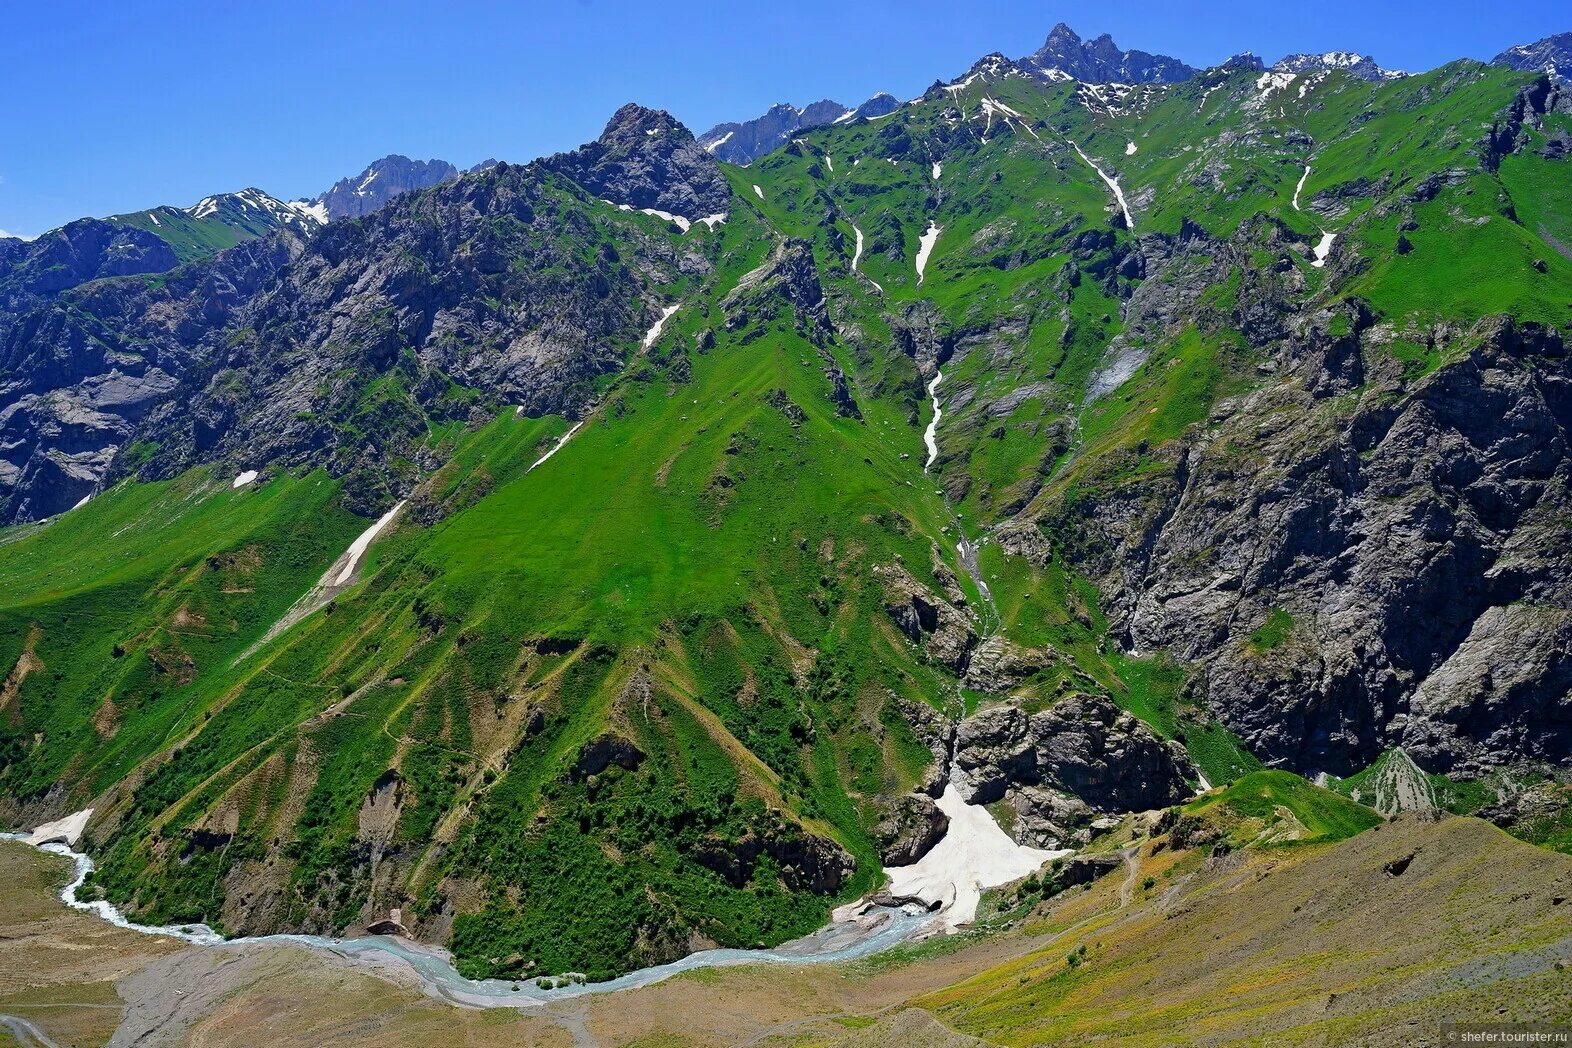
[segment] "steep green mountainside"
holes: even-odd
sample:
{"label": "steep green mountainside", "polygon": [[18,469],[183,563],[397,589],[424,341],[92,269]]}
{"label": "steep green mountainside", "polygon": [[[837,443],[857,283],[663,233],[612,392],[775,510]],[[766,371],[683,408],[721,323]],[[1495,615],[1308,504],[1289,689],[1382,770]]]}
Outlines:
{"label": "steep green mountainside", "polygon": [[[1461,63],[1395,82],[1226,70],[1139,88],[1047,82],[998,65],[885,116],[812,130],[745,169],[717,164],[667,115],[628,106],[591,147],[537,165],[491,167],[302,237],[286,230],[163,275],[91,281],[13,320],[0,353],[7,519],[67,513],[0,532],[0,814],[14,824],[93,805],[94,888],[144,921],[205,921],[230,932],[361,928],[390,921],[451,948],[469,975],[608,974],[705,946],[771,944],[821,925],[833,903],[876,886],[889,823],[964,765],[960,786],[1030,844],[1078,844],[1105,814],[1172,803],[1192,780],[1240,780],[1226,803],[1258,818],[1299,796],[1259,763],[1350,773],[1393,746],[1458,777],[1568,758],[1568,380],[1561,330],[1572,322],[1564,157],[1544,144],[1568,128],[1562,99],[1539,77]],[[1335,798],[1313,808],[1314,833],[1342,837],[1364,811]],[[139,374],[139,409],[109,418],[102,389]],[[340,558],[370,520],[400,507],[357,566]]]}

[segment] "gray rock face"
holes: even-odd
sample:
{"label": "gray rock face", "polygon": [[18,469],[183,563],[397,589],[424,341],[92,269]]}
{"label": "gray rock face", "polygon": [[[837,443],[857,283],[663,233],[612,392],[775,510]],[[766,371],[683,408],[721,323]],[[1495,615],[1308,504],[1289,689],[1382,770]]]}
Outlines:
{"label": "gray rock face", "polygon": [[993,636],[982,641],[972,654],[968,662],[964,684],[973,690],[1001,695],[1008,694],[1035,674],[1059,661],[1058,653],[1049,647],[1031,648],[1014,643],[1001,636]]}
{"label": "gray rock face", "polygon": [[931,658],[957,672],[963,672],[976,639],[970,616],[950,601],[937,595],[920,583],[900,564],[876,566],[874,573],[884,589],[884,609],[901,632]]}
{"label": "gray rock face", "polygon": [[1504,51],[1493,58],[1491,64],[1522,71],[1543,71],[1554,81],[1565,83],[1572,79],[1572,32],[1565,32],[1545,37],[1532,43],[1515,46]]}
{"label": "gray rock face", "polygon": [[1064,508],[1044,524],[1100,581],[1111,611],[1136,649],[1165,648],[1199,665],[1196,691],[1260,757],[1303,771],[1351,772],[1399,745],[1426,771],[1480,770],[1522,758],[1564,763],[1572,751],[1572,550],[1565,523],[1572,503],[1567,427],[1572,424],[1572,374],[1558,333],[1496,317],[1469,331],[1438,331],[1437,343],[1462,347],[1434,372],[1409,384],[1391,369],[1369,372],[1367,346],[1382,335],[1357,311],[1319,314],[1287,338],[1281,354],[1284,381],[1214,411],[1215,427],[1169,453],[1160,477]]}
{"label": "gray rock face", "polygon": [[399,195],[456,178],[460,174],[456,166],[441,160],[416,161],[401,155],[393,154],[373,162],[359,175],[342,179],[311,202],[323,207],[329,220],[365,216],[377,210]]}
{"label": "gray rock face", "polygon": [[1091,822],[1100,814],[1147,810],[1175,803],[1189,793],[1175,752],[1140,721],[1103,697],[1076,695],[1032,715],[1011,704],[989,708],[960,723],[951,780],[967,801],[986,804],[1008,798],[1017,811],[1016,838],[1023,843],[1049,845],[1087,838]]}
{"label": "gray rock face", "polygon": [[598,197],[639,209],[650,208],[693,219],[729,211],[730,189],[714,158],[695,139],[691,132],[668,113],[629,103],[615,113],[599,138],[570,153],[558,154],[541,162],[543,166],[568,176]]}
{"label": "gray rock face", "polygon": [[1064,76],[1090,83],[1177,83],[1196,75],[1196,69],[1179,60],[1138,50],[1122,51],[1107,33],[1085,42],[1064,23],[1058,23],[1037,51],[1019,61],[1021,65],[1047,76]]}
{"label": "gray rock face", "polygon": [[798,330],[817,344],[831,328],[824,293],[810,243],[790,237],[780,243],[766,263],[742,277],[738,284],[721,302],[728,330],[736,330],[754,322],[770,319],[783,302],[792,307]]}
{"label": "gray rock face", "polygon": [[880,802],[884,815],[871,832],[879,848],[885,866],[901,866],[915,863],[943,838],[948,829],[949,819],[938,807],[933,799],[925,794],[910,794]]}

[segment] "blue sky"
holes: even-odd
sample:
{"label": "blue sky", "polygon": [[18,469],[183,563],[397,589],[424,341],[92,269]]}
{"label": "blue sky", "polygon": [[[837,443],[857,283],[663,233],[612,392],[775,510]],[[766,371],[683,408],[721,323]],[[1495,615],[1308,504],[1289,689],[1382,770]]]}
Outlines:
{"label": "blue sky", "polygon": [[1064,20],[1085,37],[1109,31],[1119,43],[1208,65],[1246,49],[1272,60],[1291,50],[1363,50],[1388,67],[1424,69],[1456,57],[1487,58],[1509,45],[1572,29],[1572,11],[1564,0],[1360,2],[1040,2],[963,0],[635,3],[565,0],[546,3],[281,1],[171,2],[14,3],[0,17],[6,44],[0,68],[0,230],[32,235],[82,215],[104,215],[167,203],[188,206],[207,193],[254,185],[285,198],[312,195],[392,151],[469,166],[489,156],[522,162],[594,138],[614,108],[630,99],[668,109],[698,132],[721,120],[752,117],[778,99],[802,104],[826,95],[852,104],[881,89],[908,98],[994,49],[1016,57],[1034,50],[1055,22]]}

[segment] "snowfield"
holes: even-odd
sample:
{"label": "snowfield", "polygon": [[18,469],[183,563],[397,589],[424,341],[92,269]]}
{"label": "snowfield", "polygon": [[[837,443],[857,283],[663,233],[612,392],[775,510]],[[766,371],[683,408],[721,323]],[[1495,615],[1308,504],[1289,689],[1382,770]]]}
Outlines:
{"label": "snowfield", "polygon": [[1019,846],[1001,829],[983,806],[965,803],[954,784],[948,784],[936,805],[951,819],[947,835],[913,866],[886,868],[892,895],[915,897],[943,907],[943,920],[951,931],[974,920],[982,891],[1032,874],[1048,861],[1071,854],[1072,850],[1054,851]]}

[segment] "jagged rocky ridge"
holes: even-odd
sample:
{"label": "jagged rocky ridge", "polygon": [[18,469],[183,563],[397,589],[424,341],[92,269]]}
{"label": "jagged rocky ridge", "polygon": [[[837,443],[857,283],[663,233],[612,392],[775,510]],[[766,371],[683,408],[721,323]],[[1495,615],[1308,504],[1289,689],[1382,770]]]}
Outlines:
{"label": "jagged rocky ridge", "polygon": [[854,108],[827,99],[799,108],[786,103],[778,103],[760,116],[744,122],[725,122],[717,125],[698,137],[698,143],[722,161],[745,165],[787,143],[795,133],[821,126],[886,115],[901,104],[891,95],[880,92]]}
{"label": "jagged rocky ridge", "polygon": [[[306,205],[326,221],[369,215],[402,194],[452,180],[459,175],[458,169],[450,163],[440,160],[416,161],[398,154],[391,154],[374,162],[358,175],[342,179]],[[473,170],[482,170],[484,164]]]}

